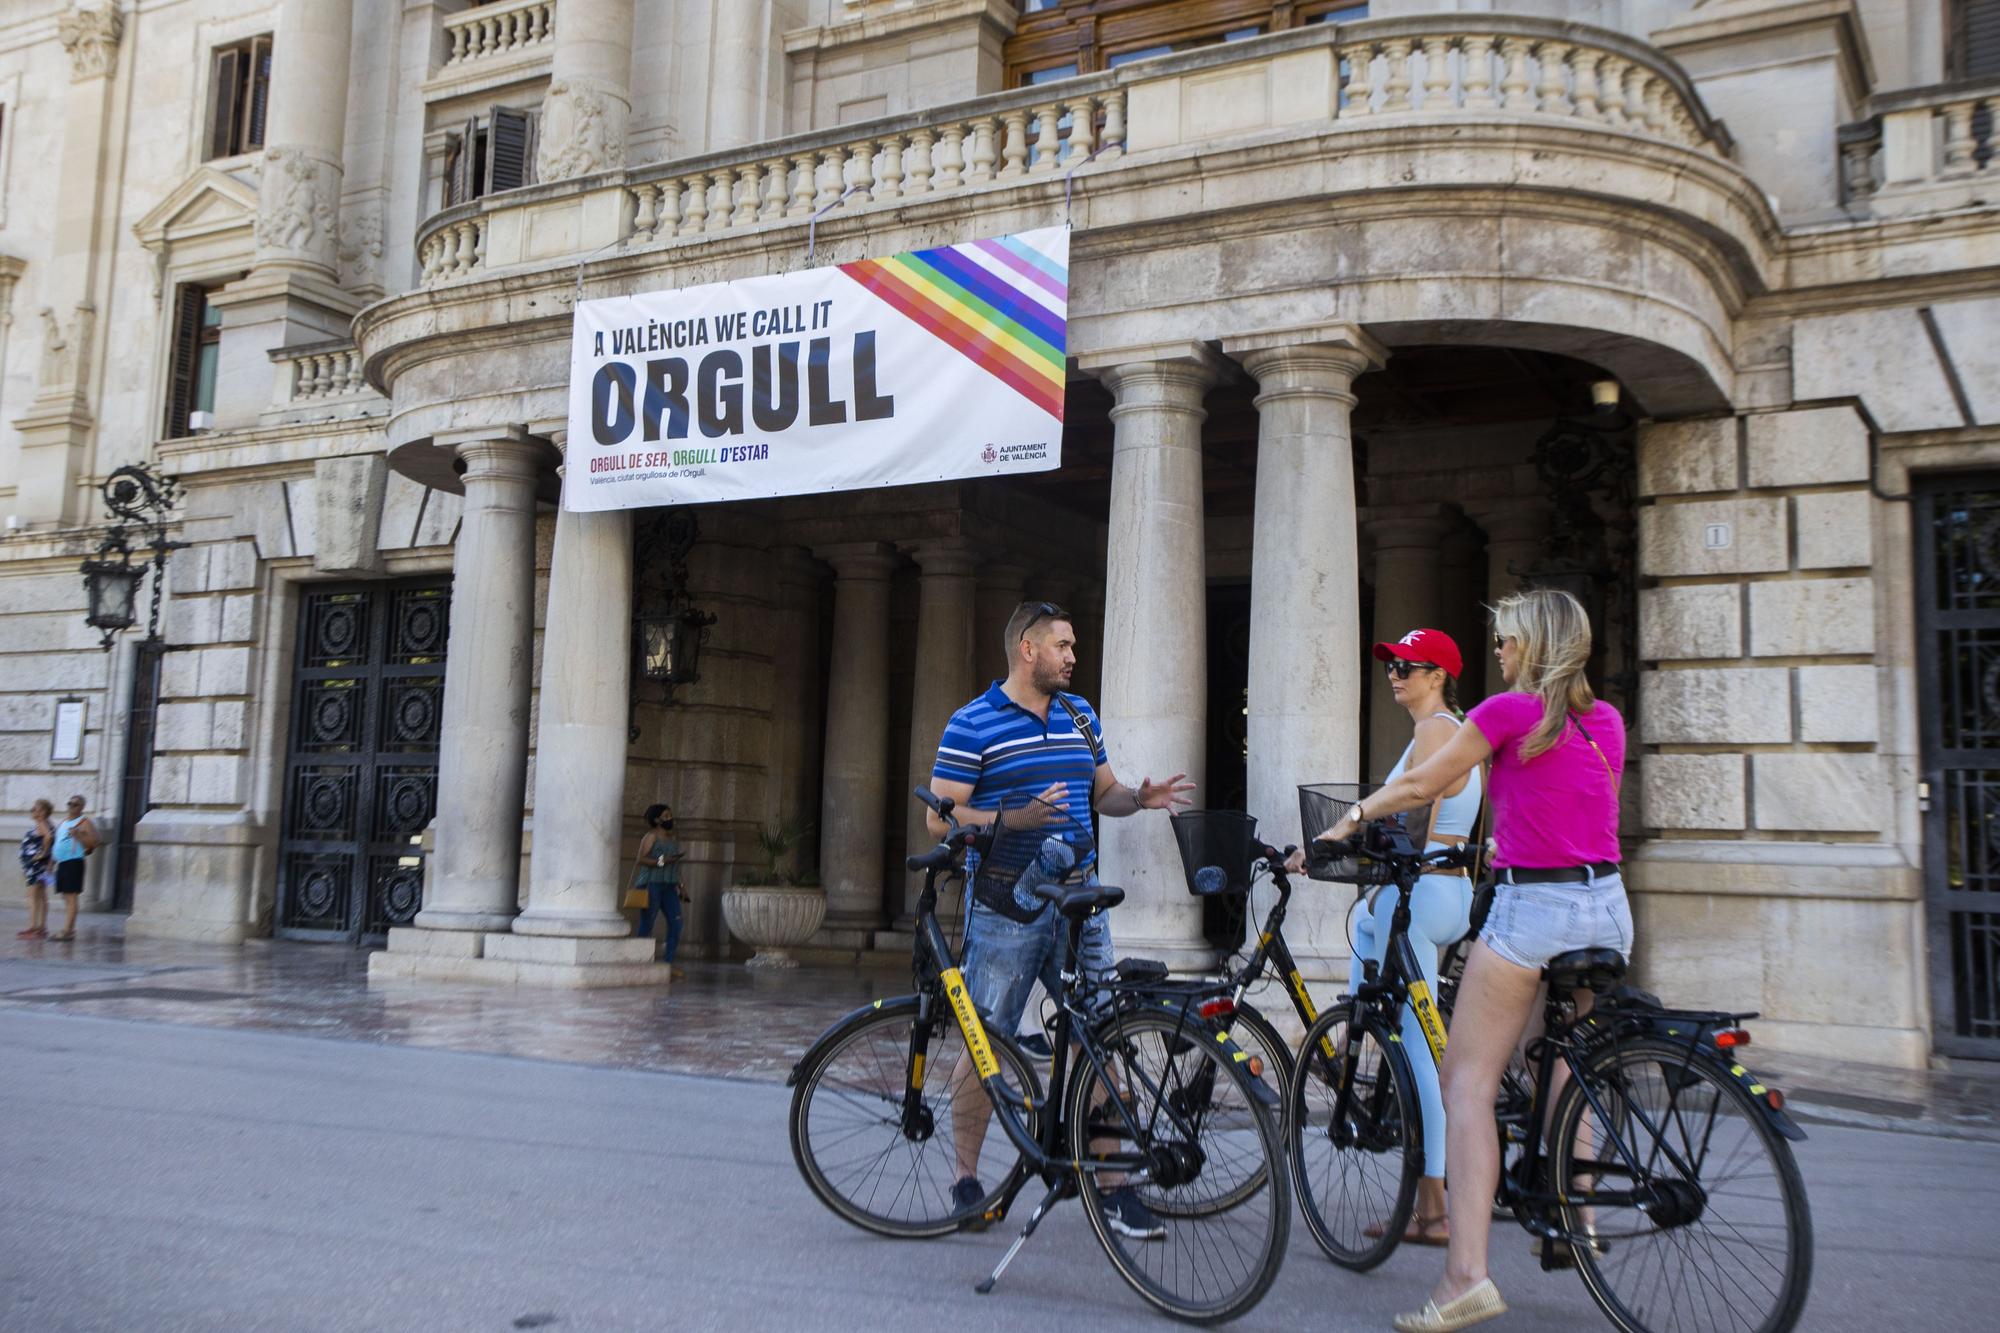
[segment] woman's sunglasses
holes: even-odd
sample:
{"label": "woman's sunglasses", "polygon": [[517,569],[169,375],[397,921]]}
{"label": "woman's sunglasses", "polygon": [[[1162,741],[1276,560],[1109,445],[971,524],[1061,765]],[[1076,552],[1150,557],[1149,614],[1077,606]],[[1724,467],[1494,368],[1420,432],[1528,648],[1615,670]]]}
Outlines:
{"label": "woman's sunglasses", "polygon": [[1515,637],[1511,635],[1504,635],[1496,632],[1493,636],[1493,644],[1496,652],[1503,650],[1506,643]]}
{"label": "woman's sunglasses", "polygon": [[1402,659],[1392,659],[1384,663],[1387,673],[1398,680],[1406,679],[1414,672],[1420,670],[1430,671],[1438,669],[1435,664],[1424,662],[1414,662]]}

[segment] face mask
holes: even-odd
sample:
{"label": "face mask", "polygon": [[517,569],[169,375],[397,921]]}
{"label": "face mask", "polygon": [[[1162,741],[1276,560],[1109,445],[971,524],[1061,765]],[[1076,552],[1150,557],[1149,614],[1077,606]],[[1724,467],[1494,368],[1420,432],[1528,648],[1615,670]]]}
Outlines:
{"label": "face mask", "polygon": [[664,831],[672,831],[674,827],[674,821],[669,817],[658,820],[658,827]]}

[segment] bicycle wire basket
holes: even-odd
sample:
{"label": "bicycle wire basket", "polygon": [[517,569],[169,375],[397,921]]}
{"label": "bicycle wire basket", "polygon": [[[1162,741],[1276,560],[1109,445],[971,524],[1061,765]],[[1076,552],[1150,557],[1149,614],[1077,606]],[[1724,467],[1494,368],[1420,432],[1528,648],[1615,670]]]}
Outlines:
{"label": "bicycle wire basket", "polygon": [[1192,810],[1176,812],[1170,816],[1190,894],[1199,897],[1248,893],[1259,844],[1255,834],[1257,819],[1243,812],[1230,810]]}
{"label": "bicycle wire basket", "polygon": [[1380,788],[1380,784],[1354,783],[1301,784],[1298,789],[1303,840],[1301,845],[1307,849],[1307,875],[1314,880],[1369,885],[1389,882],[1393,877],[1386,867],[1366,856],[1350,854],[1343,850],[1337,854],[1329,852],[1326,845],[1317,841],[1320,834],[1338,822],[1355,805]]}

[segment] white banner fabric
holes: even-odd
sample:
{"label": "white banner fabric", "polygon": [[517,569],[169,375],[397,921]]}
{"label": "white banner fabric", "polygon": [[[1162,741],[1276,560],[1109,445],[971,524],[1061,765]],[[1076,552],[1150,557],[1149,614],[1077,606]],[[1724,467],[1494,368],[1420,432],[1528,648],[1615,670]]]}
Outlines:
{"label": "white banner fabric", "polygon": [[1052,228],[831,267],[578,304],[575,316],[563,504],[583,511],[775,497],[1055,469],[1059,466],[1066,368],[1068,229]]}

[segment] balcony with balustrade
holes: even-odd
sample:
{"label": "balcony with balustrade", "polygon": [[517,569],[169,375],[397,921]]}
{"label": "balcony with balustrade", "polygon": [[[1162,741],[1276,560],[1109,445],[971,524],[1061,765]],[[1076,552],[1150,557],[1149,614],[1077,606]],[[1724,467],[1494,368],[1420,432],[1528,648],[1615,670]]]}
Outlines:
{"label": "balcony with balustrade", "polygon": [[1841,128],[1843,198],[1851,213],[1880,220],[2000,204],[2000,79],[1983,79],[1910,90],[1874,97],[1868,119]]}
{"label": "balcony with balustrade", "polygon": [[506,192],[442,211],[422,224],[417,244],[421,285],[432,288],[606,249],[664,248],[952,201],[989,207],[1044,187],[1053,196],[1175,154],[1203,153],[1218,161],[1290,138],[1297,164],[1314,172],[1349,149],[1421,159],[1425,150],[1483,130],[1519,144],[1544,136],[1596,161],[1652,159],[1670,174],[1685,174],[1684,155],[1726,171],[1732,144],[1678,68],[1643,43],[1601,29],[1509,16],[1453,14],[1325,26],[1126,65],[1122,68],[918,112],[602,176]]}

